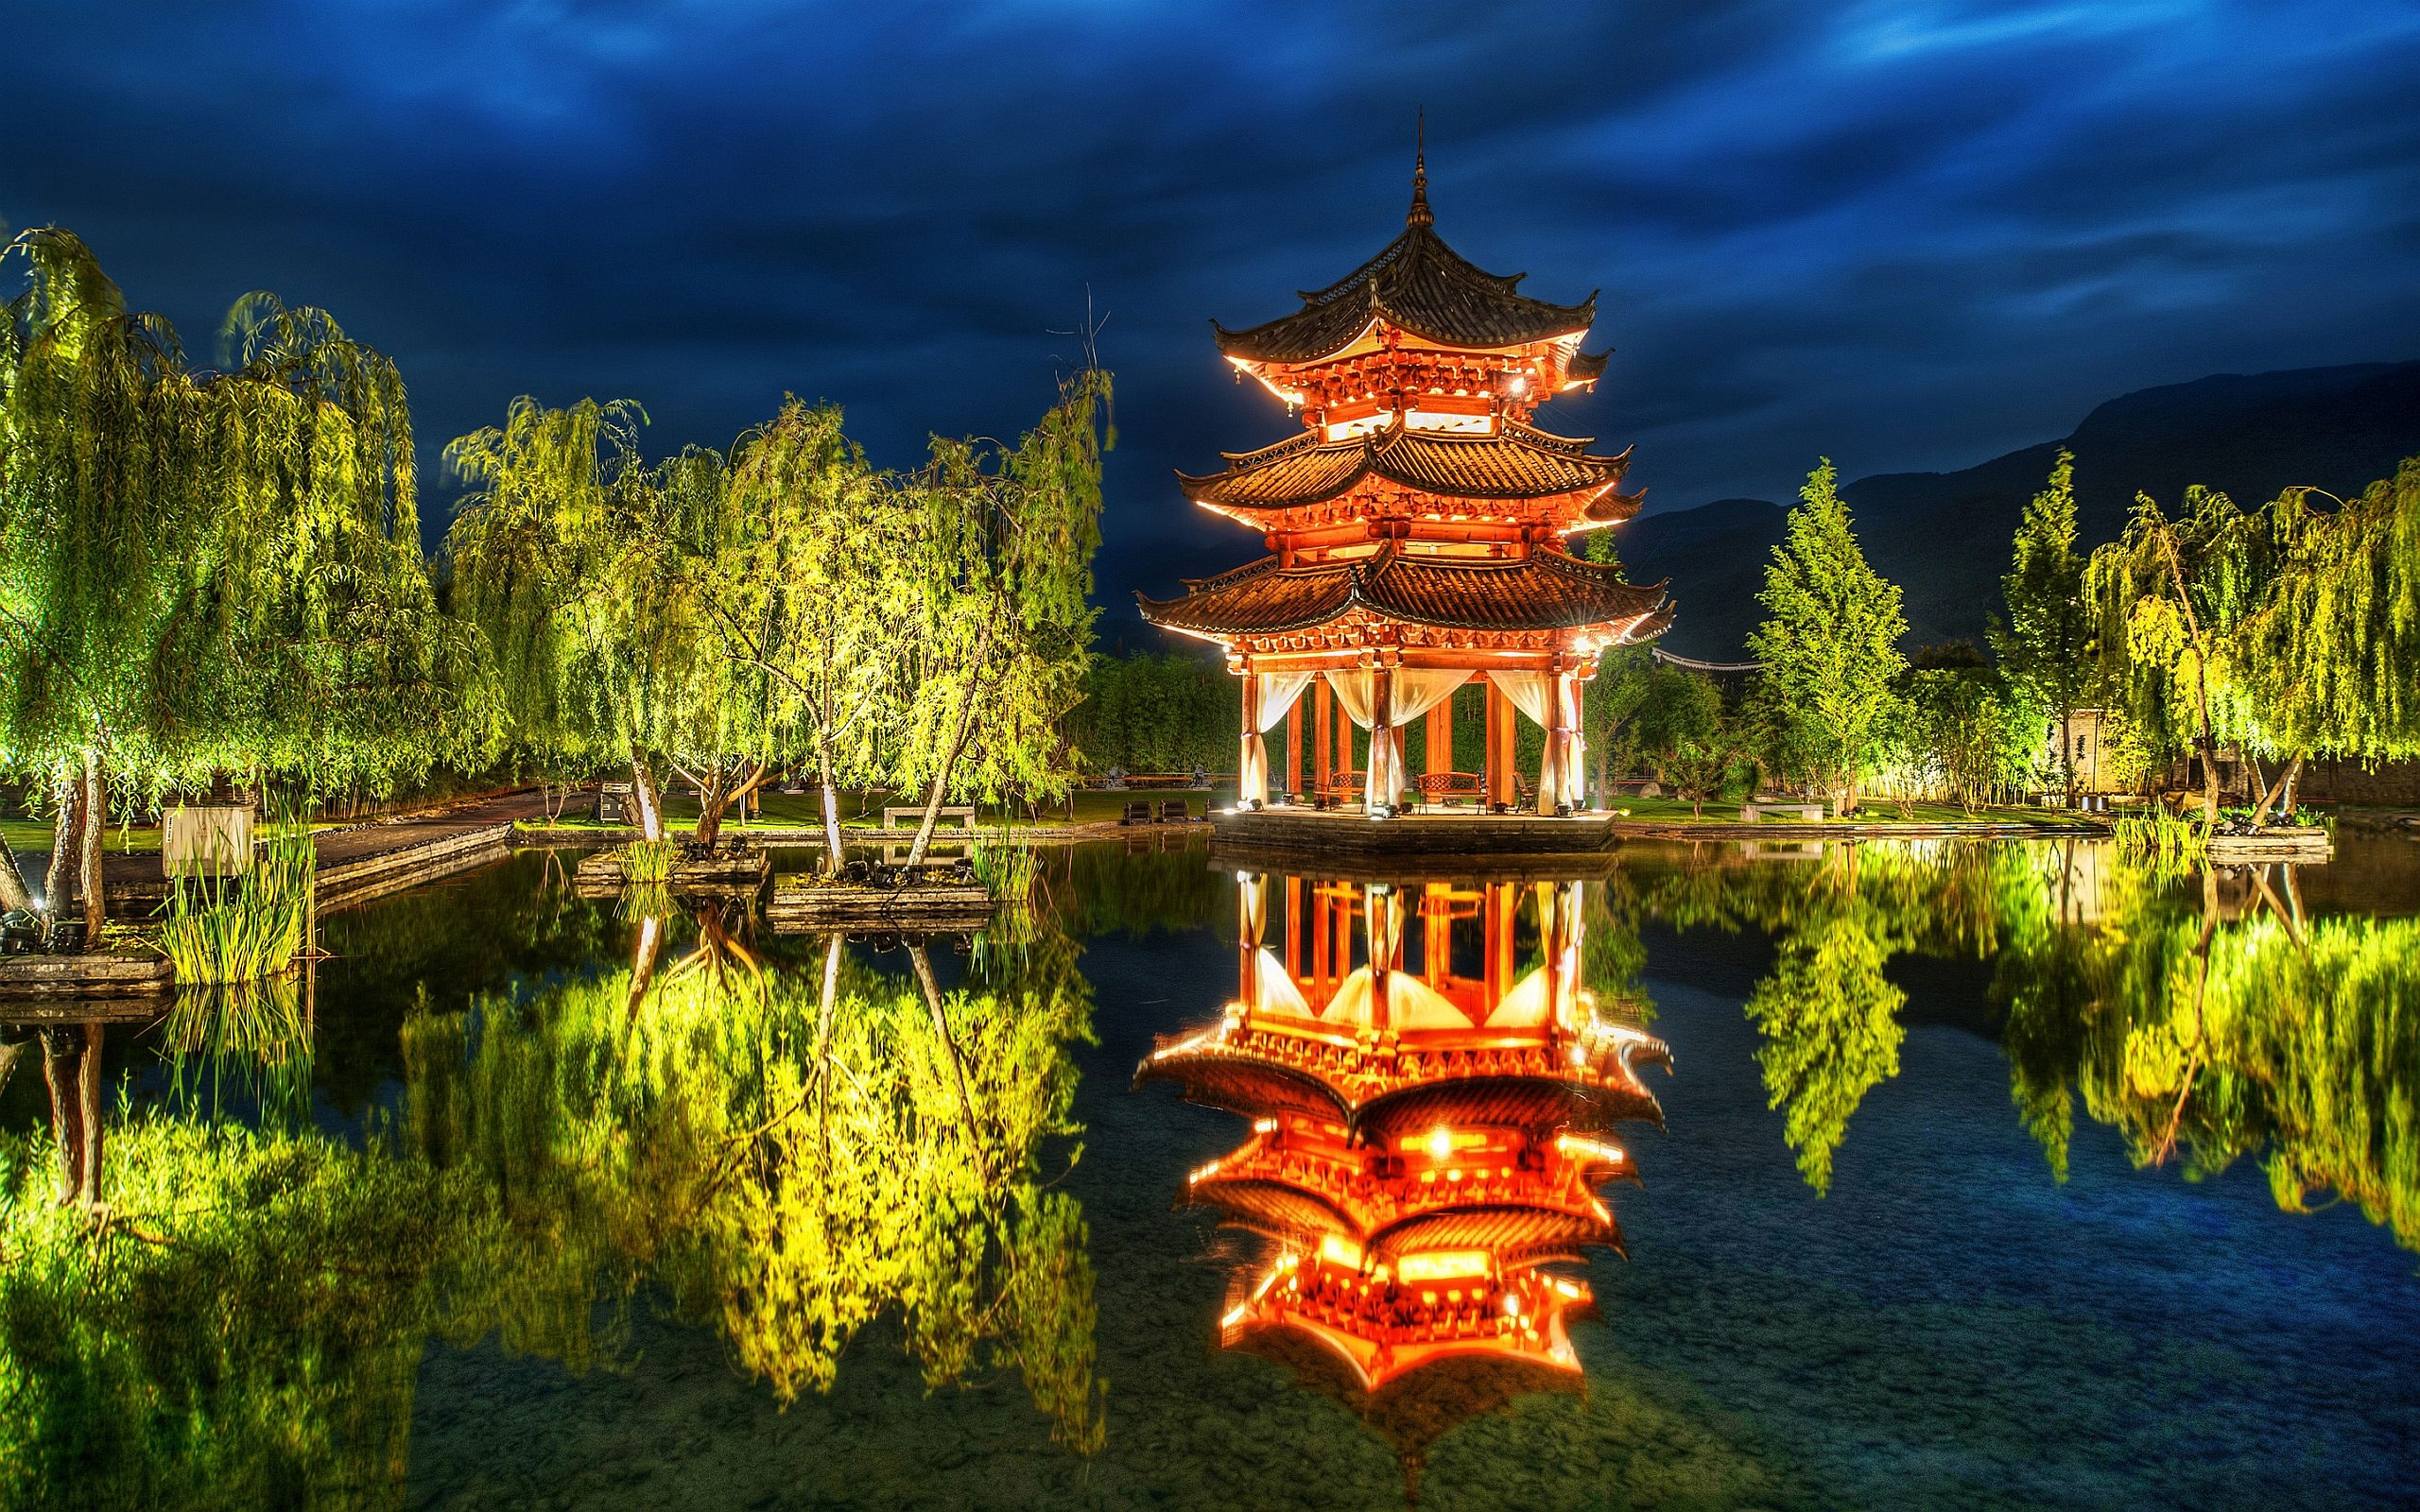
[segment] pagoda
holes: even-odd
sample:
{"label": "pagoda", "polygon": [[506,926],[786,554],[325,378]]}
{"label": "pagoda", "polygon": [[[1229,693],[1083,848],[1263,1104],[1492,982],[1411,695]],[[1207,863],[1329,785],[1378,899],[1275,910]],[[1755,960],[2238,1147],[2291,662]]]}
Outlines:
{"label": "pagoda", "polygon": [[[1619,1225],[1597,1188],[1636,1175],[1611,1125],[1662,1117],[1636,1068],[1670,1058],[1661,1041],[1602,1016],[1580,981],[1582,882],[1497,881],[1475,884],[1319,881],[1239,873],[1237,991],[1217,1024],[1161,1041],[1138,1069],[1137,1081],[1174,1081],[1184,1096],[1254,1120],[1243,1144],[1188,1174],[1184,1200],[1270,1242],[1266,1256],[1237,1280],[1220,1321],[1221,1344],[1300,1363],[1305,1378],[1334,1387],[1384,1433],[1392,1418],[1425,1422],[1420,1441],[1442,1430],[1435,1412],[1394,1413],[1406,1394],[1443,1386],[1442,1397],[1488,1404],[1472,1382],[1491,1379],[1511,1391],[1576,1386],[1582,1368],[1565,1323],[1594,1308],[1586,1280],[1552,1268],[1621,1245]],[[1457,971],[1456,935],[1479,936],[1478,971]],[[1515,945],[1524,918],[1534,923],[1537,965],[1515,972],[1530,951]],[[1417,1443],[1404,1441],[1408,1474],[1416,1471]]]}
{"label": "pagoda", "polygon": [[[1632,518],[1640,495],[1620,490],[1631,452],[1606,455],[1531,424],[1539,404],[1601,378],[1608,353],[1580,350],[1595,318],[1595,297],[1564,306],[1520,294],[1521,275],[1491,275],[1461,257],[1435,232],[1422,154],[1417,157],[1406,230],[1374,257],[1335,284],[1301,295],[1302,309],[1242,331],[1213,325],[1226,360],[1301,415],[1304,433],[1257,451],[1226,455],[1222,471],[1179,480],[1194,503],[1261,533],[1270,555],[1159,602],[1137,594],[1146,620],[1219,644],[1243,683],[1241,806],[1268,802],[1271,782],[1264,733],[1287,724],[1282,793],[1391,811],[1406,786],[1403,729],[1425,715],[1427,792],[1470,796],[1503,813],[1522,798],[1512,762],[1515,709],[1547,731],[1533,802],[1541,815],[1584,807],[1581,692],[1605,648],[1653,639],[1672,619],[1664,586],[1632,586],[1617,567],[1568,552],[1569,538]],[[1453,696],[1476,680],[1487,700],[1485,771],[1450,780]],[[1312,782],[1304,788],[1302,695],[1313,689]],[[1367,770],[1353,771],[1352,728],[1369,731]]]}

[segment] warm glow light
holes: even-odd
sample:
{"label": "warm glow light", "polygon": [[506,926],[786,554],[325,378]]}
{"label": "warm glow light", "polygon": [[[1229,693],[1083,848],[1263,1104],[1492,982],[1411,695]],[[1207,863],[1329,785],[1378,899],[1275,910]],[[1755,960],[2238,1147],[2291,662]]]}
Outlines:
{"label": "warm glow light", "polygon": [[1277,1119],[1272,1118],[1262,1118],[1254,1121],[1253,1127],[1255,1133],[1266,1134],[1275,1131],[1278,1126]]}
{"label": "warm glow light", "polygon": [[1363,1254],[1360,1246],[1349,1239],[1337,1235],[1323,1236],[1321,1245],[1321,1258],[1327,1263],[1346,1268],[1358,1269]]}
{"label": "warm glow light", "polygon": [[1625,1161],[1626,1155],[1622,1148],[1611,1143],[1564,1133],[1556,1139],[1556,1148],[1565,1156],[1582,1159],[1592,1158],[1610,1163],[1619,1164]]}
{"label": "warm glow light", "polygon": [[1457,1132],[1440,1124],[1426,1134],[1403,1136],[1396,1141],[1396,1148],[1401,1152],[1425,1151],[1435,1160],[1441,1162],[1448,1159],[1455,1151],[1478,1148],[1486,1145],[1487,1137],[1484,1133],[1468,1131]]}
{"label": "warm glow light", "polygon": [[1397,1273],[1401,1280],[1408,1283],[1426,1280],[1483,1276],[1491,1269],[1491,1257],[1487,1251],[1479,1250],[1428,1251],[1402,1257],[1397,1265]]}

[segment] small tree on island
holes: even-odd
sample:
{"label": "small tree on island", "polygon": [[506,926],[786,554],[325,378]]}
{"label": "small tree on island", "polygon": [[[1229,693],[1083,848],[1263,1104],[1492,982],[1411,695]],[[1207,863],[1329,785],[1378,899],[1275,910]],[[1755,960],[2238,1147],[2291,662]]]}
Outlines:
{"label": "small tree on island", "polygon": [[1834,466],[1825,458],[1810,475],[1789,519],[1787,540],[1775,546],[1762,594],[1769,617],[1750,635],[1750,649],[1765,666],[1755,696],[1760,721],[1784,765],[1806,768],[1841,795],[1840,812],[1855,811],[1859,782],[1886,749],[1897,699],[1894,687],[1906,662],[1896,644],[1906,629],[1899,589],[1874,573],[1857,542],[1847,505],[1838,496]]}
{"label": "small tree on island", "polygon": [[1092,559],[1099,541],[1100,457],[1115,438],[1105,422],[1113,387],[1107,370],[1089,367],[1062,382],[1058,403],[1011,448],[989,442],[935,440],[931,464],[914,481],[925,506],[914,688],[892,766],[898,782],[925,789],[925,810],[907,864],[922,863],[946,796],[954,791],[996,800],[1013,791],[1037,799],[1063,796],[1073,774],[1062,723],[1082,698],[1090,653]]}
{"label": "small tree on island", "polygon": [[2068,803],[2073,804],[2076,788],[2073,717],[2094,676],[2093,621],[2084,593],[2085,559],[2076,554],[2076,505],[2072,490],[2073,455],[2062,449],[2045,489],[2029,502],[2014,539],[2012,569],[2001,580],[2009,618],[2005,628],[1995,627],[1990,640],[2013,692],[2046,712],[2060,727],[2058,773]]}

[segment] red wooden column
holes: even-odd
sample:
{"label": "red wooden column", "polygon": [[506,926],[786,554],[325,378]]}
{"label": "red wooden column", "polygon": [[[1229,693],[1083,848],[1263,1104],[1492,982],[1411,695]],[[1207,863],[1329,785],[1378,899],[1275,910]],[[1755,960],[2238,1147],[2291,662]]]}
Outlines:
{"label": "red wooden column", "polygon": [[1333,692],[1324,676],[1321,674],[1314,682],[1315,706],[1313,756],[1315,794],[1322,801],[1326,798],[1332,777],[1330,730],[1333,720]]}
{"label": "red wooden column", "polygon": [[1290,803],[1294,795],[1302,790],[1302,731],[1303,699],[1298,696],[1286,715],[1286,763],[1284,772],[1284,799]]}
{"label": "red wooden column", "polygon": [[1514,793],[1510,751],[1513,712],[1509,706],[1509,699],[1490,679],[1485,685],[1485,736],[1487,801],[1490,806],[1512,803]]}
{"label": "red wooden column", "polygon": [[1501,1004],[1511,985],[1509,978],[1515,962],[1513,953],[1518,894],[1516,883],[1490,883],[1485,885],[1483,965],[1484,1001],[1490,1014]]}
{"label": "red wooden column", "polygon": [[1565,675],[1559,653],[1550,667],[1547,681],[1547,722],[1538,785],[1538,813],[1544,816],[1556,814],[1561,790],[1564,783],[1564,771],[1567,759],[1566,738],[1567,730],[1564,694]]}
{"label": "red wooden column", "polygon": [[[1335,769],[1340,773],[1356,770],[1355,750],[1355,725],[1350,715],[1340,709],[1336,724],[1336,742]],[[1366,784],[1366,768],[1363,777]]]}
{"label": "red wooden column", "polygon": [[1453,770],[1453,724],[1455,695],[1435,706],[1426,716],[1425,769],[1427,774],[1442,774]]}
{"label": "red wooden column", "polygon": [[1334,933],[1331,922],[1332,902],[1325,888],[1314,883],[1311,895],[1309,927],[1312,951],[1312,990],[1309,1000],[1315,1011],[1323,1011],[1333,993],[1333,977],[1337,974],[1331,954],[1331,942]]}

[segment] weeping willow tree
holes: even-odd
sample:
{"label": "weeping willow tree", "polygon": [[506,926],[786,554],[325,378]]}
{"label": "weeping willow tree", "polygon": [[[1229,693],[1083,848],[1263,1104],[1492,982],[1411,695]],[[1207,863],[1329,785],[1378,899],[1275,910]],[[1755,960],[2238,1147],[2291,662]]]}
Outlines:
{"label": "weeping willow tree", "polygon": [[88,922],[99,923],[98,839],[112,799],[146,798],[230,770],[289,774],[313,791],[393,788],[485,734],[475,644],[437,612],[418,547],[410,425],[403,385],[390,361],[347,336],[327,314],[247,295],[228,317],[224,371],[194,369],[165,319],[130,310],[83,242],[60,230],[22,232],[0,252],[0,278],[19,285],[0,319],[0,757],[51,793],[58,819],[53,861],[78,858]]}
{"label": "weeping willow tree", "polygon": [[2284,764],[2274,780],[2256,785],[2253,820],[2290,815],[2300,771],[2310,755],[2327,753],[2371,763],[2420,753],[2420,459],[2331,511],[2313,505],[2314,490],[2293,489],[2261,509],[2244,512],[2221,493],[2193,488],[2175,521],[2141,495],[2123,537],[2093,554],[2086,580],[2100,632],[2101,678],[2119,696],[2129,719],[2167,749],[2190,747],[2204,762],[2204,809],[2214,817],[2220,801],[2217,759],[2222,742]]}
{"label": "weeping willow tree", "polygon": [[834,406],[809,406],[792,398],[770,422],[735,447],[729,513],[740,527],[700,586],[719,634],[725,658],[765,682],[769,754],[795,754],[810,764],[818,778],[828,871],[838,871],[842,855],[838,797],[842,786],[874,782],[885,774],[889,745],[908,697],[922,518],[914,490],[873,470],[841,430],[841,412]]}
{"label": "weeping willow tree", "polygon": [[1114,387],[1108,371],[1088,367],[1062,383],[1057,403],[1013,448],[971,441],[935,441],[931,461],[913,482],[925,508],[917,569],[919,630],[910,700],[893,761],[894,781],[925,791],[925,812],[909,853],[910,865],[923,860],[945,797],[954,794],[995,800],[1015,792],[1036,799],[1064,795],[1073,771],[1062,732],[1065,717],[1083,698],[1092,623],[1092,560],[1099,541],[1100,455],[1115,440],[1106,420]]}
{"label": "weeping willow tree", "polygon": [[666,835],[655,769],[666,709],[687,679],[694,640],[661,600],[629,593],[648,557],[642,538],[654,510],[636,438],[646,415],[633,402],[588,400],[556,410],[524,395],[510,404],[505,423],[456,438],[444,450],[445,464],[468,487],[448,534],[444,552],[453,576],[454,610],[483,632],[495,667],[511,743],[539,761],[630,763],[635,804],[647,840]]}
{"label": "weeping willow tree", "polygon": [[2309,755],[2324,752],[2365,763],[2420,756],[2420,458],[2409,458],[2396,472],[2329,512],[2313,503],[2318,490],[2290,489],[2270,507],[2270,537],[2279,566],[2270,592],[2238,635],[2253,679],[2252,703],[2260,714],[2272,751],[2290,759],[2268,798],[2281,816],[2290,815],[2299,772]]}

